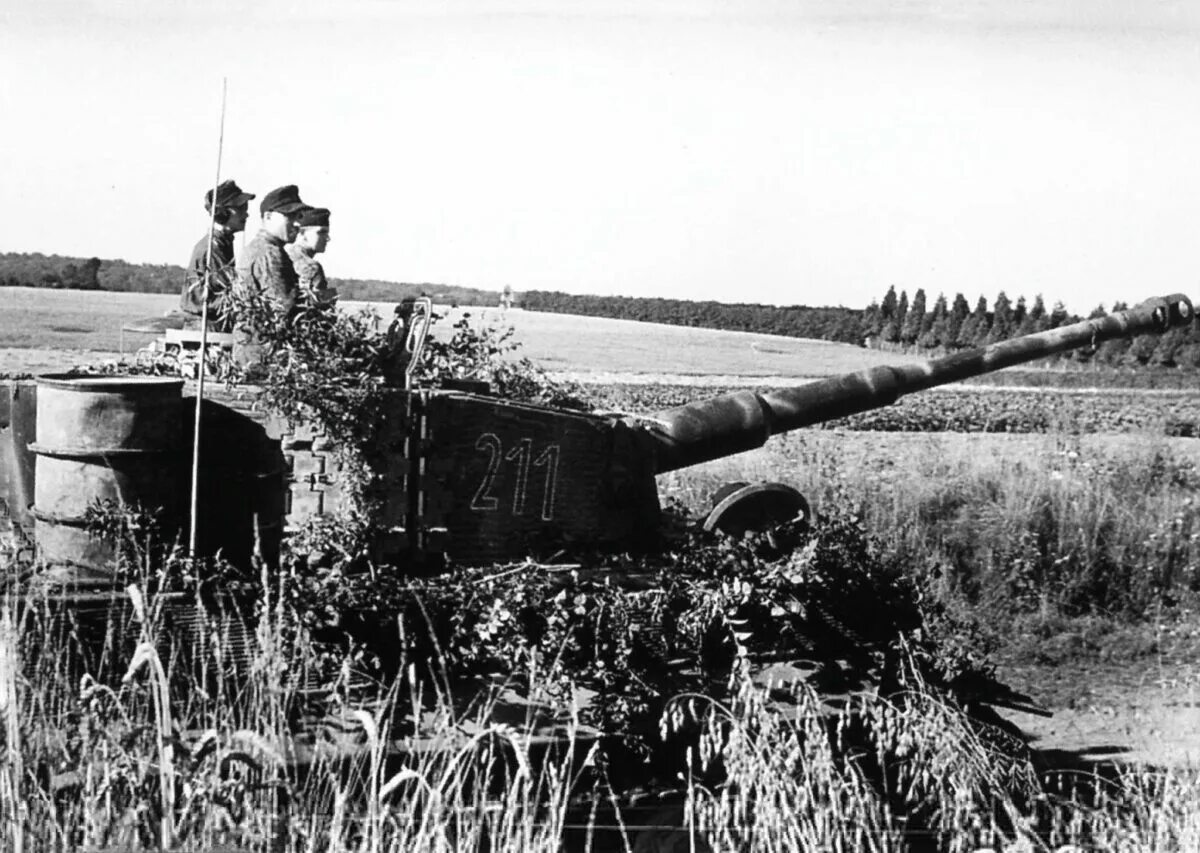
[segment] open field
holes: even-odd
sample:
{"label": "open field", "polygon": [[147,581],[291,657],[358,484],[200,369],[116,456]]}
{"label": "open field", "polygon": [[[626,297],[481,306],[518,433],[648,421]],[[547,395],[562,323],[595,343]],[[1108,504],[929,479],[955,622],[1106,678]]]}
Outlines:
{"label": "open field", "polygon": [[[483,321],[513,326],[522,353],[552,372],[571,374],[590,381],[611,381],[624,374],[718,377],[810,377],[836,374],[898,360],[885,354],[841,344],[764,335],[510,310],[464,308],[447,311],[447,324],[463,310],[482,317]],[[139,318],[161,315],[177,307],[177,297],[158,294],[128,294],[24,288],[0,288],[0,346],[27,349],[56,349],[113,353],[134,350],[153,336],[120,331],[123,324]],[[346,302],[345,309],[370,308],[388,318],[390,305]]]}

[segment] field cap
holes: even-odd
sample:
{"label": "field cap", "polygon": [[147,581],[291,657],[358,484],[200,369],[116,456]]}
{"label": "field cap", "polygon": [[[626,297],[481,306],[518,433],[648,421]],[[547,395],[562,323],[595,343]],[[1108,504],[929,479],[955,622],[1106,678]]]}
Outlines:
{"label": "field cap", "polygon": [[[220,183],[216,189],[216,195],[217,207],[236,207],[255,198],[255,194],[245,192],[232,179]],[[213,195],[213,190],[209,189],[205,195],[205,209],[211,211]]]}
{"label": "field cap", "polygon": [[329,227],[330,210],[323,208],[309,208],[301,214],[298,220],[299,227]]}
{"label": "field cap", "polygon": [[274,211],[286,214],[293,214],[301,212],[309,208],[300,199],[297,185],[286,185],[272,190],[265,195],[260,207],[261,215]]}

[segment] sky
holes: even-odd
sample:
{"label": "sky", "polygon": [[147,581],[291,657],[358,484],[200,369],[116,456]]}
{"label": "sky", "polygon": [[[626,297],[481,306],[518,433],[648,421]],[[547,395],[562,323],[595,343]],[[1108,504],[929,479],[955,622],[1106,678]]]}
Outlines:
{"label": "sky", "polygon": [[207,225],[201,198],[219,174],[258,194],[294,182],[307,203],[331,208],[332,239],[323,264],[331,276],[604,294],[863,307],[893,285],[910,293],[1043,296],[1076,311],[1175,292],[1198,296],[1195,244],[1200,225],[1200,4],[1167,0],[792,0],[582,0],[440,0],[257,0],[0,0],[0,249],[182,264]]}

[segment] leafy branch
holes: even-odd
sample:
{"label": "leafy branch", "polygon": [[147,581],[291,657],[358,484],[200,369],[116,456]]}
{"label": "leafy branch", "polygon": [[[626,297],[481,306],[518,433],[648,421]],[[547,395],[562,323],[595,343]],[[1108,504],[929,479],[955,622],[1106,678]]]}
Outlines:
{"label": "leafy branch", "polygon": [[[330,440],[340,471],[340,483],[354,513],[370,515],[369,495],[390,450],[379,441],[388,397],[401,382],[404,369],[403,336],[386,327],[378,314],[368,308],[351,314],[328,304],[303,302],[291,316],[283,314],[267,294],[242,290],[232,298],[240,327],[251,330],[262,351],[260,362],[230,379],[253,379],[262,385],[265,406],[292,424],[315,423]],[[412,374],[415,388],[437,388],[454,379],[484,380],[502,398],[578,408],[587,407],[575,387],[556,383],[527,358],[515,359],[512,354],[519,347],[512,330],[474,324],[465,312],[447,337],[431,335]]]}

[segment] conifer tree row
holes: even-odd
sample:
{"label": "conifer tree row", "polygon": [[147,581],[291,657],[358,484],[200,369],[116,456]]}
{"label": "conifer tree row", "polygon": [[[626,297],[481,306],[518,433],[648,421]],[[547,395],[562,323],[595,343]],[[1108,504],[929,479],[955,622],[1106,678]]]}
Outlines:
{"label": "conifer tree row", "polygon": [[[873,302],[862,313],[861,335],[866,346],[935,355],[989,344],[1078,322],[1081,318],[1068,312],[1062,302],[1057,302],[1047,311],[1042,295],[1036,294],[1031,307],[1022,294],[1014,304],[1005,291],[999,291],[990,309],[987,298],[981,295],[972,310],[961,291],[949,304],[945,294],[938,294],[932,309],[926,310],[927,298],[924,289],[917,289],[910,303],[905,289],[897,293],[894,285],[889,287],[881,300]],[[1195,324],[1160,335],[1148,335],[1109,341],[1094,349],[1083,349],[1061,355],[1058,359],[1116,367],[1200,368],[1200,327]],[[1111,311],[1100,304],[1088,314],[1089,318],[1104,316]],[[1110,308],[1113,313],[1129,308],[1126,302],[1117,302]]]}

